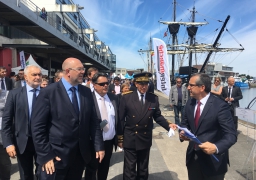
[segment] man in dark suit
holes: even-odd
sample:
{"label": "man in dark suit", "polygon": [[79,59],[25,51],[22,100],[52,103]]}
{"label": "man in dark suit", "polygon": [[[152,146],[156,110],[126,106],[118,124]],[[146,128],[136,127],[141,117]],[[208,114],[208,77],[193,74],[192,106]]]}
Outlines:
{"label": "man in dark suit", "polygon": [[26,86],[19,88],[10,91],[7,98],[2,121],[2,131],[3,145],[10,157],[15,158],[17,154],[17,158],[19,167],[20,176],[21,180],[30,180],[34,178],[33,167],[34,169],[34,163],[33,159],[36,160],[36,155],[32,139],[31,132],[31,116],[32,108],[34,105],[36,97],[39,93],[40,89],[40,85],[42,78],[41,70],[38,66],[30,65],[25,68],[25,74]]}
{"label": "man in dark suit", "polygon": [[92,82],[92,78],[94,75],[94,74],[98,72],[98,69],[94,67],[90,67],[87,71],[87,74],[88,80],[85,86],[91,89],[91,92],[95,91],[94,90],[94,88]]}
{"label": "man in dark suit", "polygon": [[[92,157],[91,161],[86,165],[85,180],[96,180],[96,173],[98,180],[105,180],[107,179],[110,162],[111,156],[112,156],[113,146],[115,146],[115,151],[117,146],[117,137],[116,135],[118,118],[117,101],[117,97],[113,94],[108,92],[108,87],[109,81],[108,83],[107,75],[103,73],[96,73],[92,78],[92,82],[94,86],[93,98],[95,105],[98,118],[102,120],[101,123],[103,125],[105,119],[107,123],[105,127],[102,126],[102,131],[104,143],[105,150],[105,154],[104,158],[100,164],[98,160]],[[96,152],[93,149],[92,151]]]}
{"label": "man in dark suit", "polygon": [[113,84],[111,84],[110,83],[108,92],[112,93],[116,95],[121,93],[121,79],[119,77],[115,77],[114,80]]}
{"label": "man in dark suit", "polygon": [[[181,126],[186,128],[192,132],[202,143],[200,146],[196,145],[193,141],[189,141],[186,157],[186,162],[188,173],[189,180],[224,180],[225,173],[227,172],[227,164],[229,164],[228,150],[237,140],[236,132],[228,105],[224,101],[210,93],[211,89],[211,81],[209,76],[205,74],[195,74],[190,79],[188,86],[188,91],[189,89],[191,99],[189,99],[185,107],[184,118],[182,119]],[[180,137],[181,141],[190,139],[184,136],[184,132],[180,131]],[[214,154],[218,158],[219,162],[217,162],[211,155]]]}
{"label": "man in dark suit", "polygon": [[39,169],[38,173],[40,180],[51,179],[64,179],[81,180],[85,164],[89,162],[91,158],[90,146],[90,139],[92,139],[96,153],[95,154],[96,158],[99,158],[99,162],[101,162],[104,156],[104,147],[102,135],[99,124],[99,120],[96,114],[92,95],[90,89],[81,85],[85,69],[81,61],[75,58],[68,58],[63,62],[62,67],[64,75],[60,81],[52,84],[43,89],[37,99],[37,102],[32,115],[33,120],[31,125],[32,129],[32,134],[37,154],[37,161],[39,165]]}
{"label": "man in dark suit", "polygon": [[6,77],[6,75],[7,71],[5,67],[1,66],[3,67],[0,67],[0,81],[1,85],[0,86],[2,90],[6,90],[8,91],[13,89],[13,82],[10,78]]}
{"label": "man in dark suit", "polygon": [[[0,78],[1,88],[0,92],[1,96],[0,103],[0,123],[2,123],[2,118],[6,100],[6,89],[7,91],[12,89],[12,84],[13,86],[12,80],[6,77],[6,68],[4,67],[0,67]],[[1,126],[0,129],[0,179],[2,180],[2,179],[6,180],[10,179],[11,167],[11,163],[10,158],[5,149],[3,148],[1,130]]]}
{"label": "man in dark suit", "polygon": [[238,107],[239,107],[239,100],[243,98],[242,93],[240,87],[234,86],[235,82],[234,78],[233,77],[229,77],[228,80],[228,86],[223,87],[221,95],[223,99],[227,102],[230,107],[231,114],[232,114],[236,130],[238,127],[238,118],[239,117],[235,116],[235,108]]}
{"label": "man in dark suit", "polygon": [[123,180],[135,180],[139,179],[148,180],[148,167],[150,148],[152,144],[152,137],[153,119],[160,125],[168,131],[171,128],[176,129],[176,125],[172,124],[163,117],[159,108],[159,104],[158,97],[154,94],[147,92],[149,79],[153,74],[146,72],[144,73],[137,74],[133,76],[136,80],[135,84],[137,88],[137,91],[130,92],[126,94],[124,94],[121,100],[119,108],[119,116],[120,120],[118,124],[118,138],[119,146],[124,148],[124,165]]}
{"label": "man in dark suit", "polygon": [[24,79],[24,69],[20,69],[18,73],[18,75],[20,80],[15,82],[14,85],[15,90],[17,88],[18,88],[22,87],[26,85],[26,81]]}

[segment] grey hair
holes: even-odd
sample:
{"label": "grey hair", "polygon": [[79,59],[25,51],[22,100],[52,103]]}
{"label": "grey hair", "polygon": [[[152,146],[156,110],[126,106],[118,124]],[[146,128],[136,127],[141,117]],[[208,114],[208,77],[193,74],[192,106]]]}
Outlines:
{"label": "grey hair", "polygon": [[24,73],[26,76],[30,68],[32,68],[32,67],[40,69],[41,72],[41,68],[39,66],[35,65],[29,65],[27,66],[26,66],[24,70]]}

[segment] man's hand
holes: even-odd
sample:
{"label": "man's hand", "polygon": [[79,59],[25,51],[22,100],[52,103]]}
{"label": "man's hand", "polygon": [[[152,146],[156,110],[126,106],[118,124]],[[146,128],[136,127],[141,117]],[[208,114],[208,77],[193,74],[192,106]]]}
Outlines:
{"label": "man's hand", "polygon": [[123,143],[118,143],[118,146],[121,148],[123,148]]}
{"label": "man's hand", "polygon": [[173,106],[174,105],[170,105],[171,109]]}
{"label": "man's hand", "polygon": [[100,164],[103,159],[105,155],[105,151],[99,151],[97,152],[96,153],[96,158],[97,160],[99,157],[99,162]]}
{"label": "man's hand", "polygon": [[6,147],[6,151],[11,158],[15,158],[16,157],[16,153],[15,146],[13,145],[9,145],[11,146]]}
{"label": "man's hand", "polygon": [[[47,163],[42,166],[42,171],[45,171],[45,169],[47,174],[51,174],[52,175],[55,171],[54,162],[53,159],[47,162]],[[54,158],[58,161],[62,160],[57,156]]]}
{"label": "man's hand", "polygon": [[202,143],[201,145],[198,145],[203,151],[204,152],[209,155],[213,154],[217,151],[216,146],[212,143],[208,142],[204,142],[206,143]]}
{"label": "man's hand", "polygon": [[181,131],[179,135],[180,139],[185,141],[189,141],[191,140],[184,135],[184,131]]}
{"label": "man's hand", "polygon": [[226,97],[228,98],[225,98],[225,101],[229,101],[230,98]]}
{"label": "man's hand", "polygon": [[177,125],[175,124],[169,124],[169,127],[173,129],[174,130],[178,129],[177,128]]}

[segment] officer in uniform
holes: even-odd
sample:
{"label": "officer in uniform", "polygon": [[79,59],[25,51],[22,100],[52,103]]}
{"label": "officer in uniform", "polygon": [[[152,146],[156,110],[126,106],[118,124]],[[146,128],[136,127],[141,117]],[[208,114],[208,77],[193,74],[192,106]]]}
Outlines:
{"label": "officer in uniform", "polygon": [[120,120],[118,124],[118,141],[120,147],[124,148],[124,165],[123,180],[148,180],[148,167],[150,148],[152,144],[152,137],[153,119],[160,125],[166,129],[168,132],[170,128],[176,130],[176,125],[171,123],[162,116],[159,107],[159,103],[158,98],[155,94],[147,92],[149,84],[149,79],[153,74],[146,72],[144,73],[137,74],[133,76],[136,80],[135,84],[138,90],[134,91],[130,91],[123,95],[123,97],[120,102],[119,111]]}

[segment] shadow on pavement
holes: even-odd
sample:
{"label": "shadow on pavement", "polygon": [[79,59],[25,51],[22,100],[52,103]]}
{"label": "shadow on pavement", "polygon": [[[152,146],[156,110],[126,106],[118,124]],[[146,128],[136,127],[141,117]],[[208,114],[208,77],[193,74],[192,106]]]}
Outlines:
{"label": "shadow on pavement", "polygon": [[[178,176],[177,173],[169,171],[166,171],[162,172],[149,174],[149,176],[148,180],[179,180],[177,176]],[[120,174],[110,179],[111,180],[123,180],[123,174]]]}
{"label": "shadow on pavement", "polygon": [[114,154],[113,152],[110,163],[110,167],[115,164],[122,162],[124,159],[124,153],[122,152],[115,152]]}
{"label": "shadow on pavement", "polygon": [[19,163],[14,163],[13,165],[12,163],[11,174],[12,175],[18,172],[19,171],[18,164]]}

